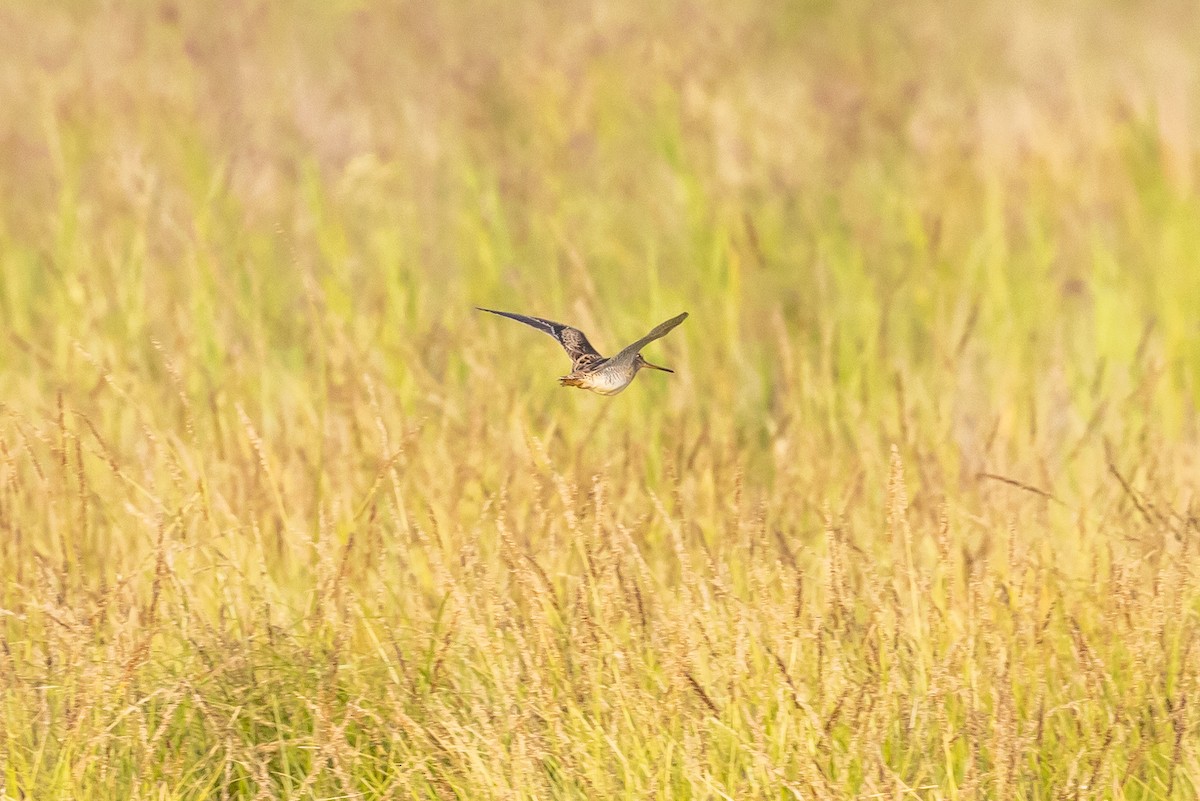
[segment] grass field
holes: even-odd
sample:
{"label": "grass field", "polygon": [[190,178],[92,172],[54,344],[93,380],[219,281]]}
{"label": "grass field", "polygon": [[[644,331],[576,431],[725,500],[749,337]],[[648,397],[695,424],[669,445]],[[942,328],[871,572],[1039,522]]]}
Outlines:
{"label": "grass field", "polygon": [[[609,3],[222,2],[15,3],[0,8],[0,799],[1197,799],[1200,788],[1200,57],[1196,3],[1078,1]],[[577,324],[607,353],[682,310],[690,319],[645,353],[677,374],[646,373],[614,399],[557,387],[568,361],[550,338],[472,306],[517,310]]]}

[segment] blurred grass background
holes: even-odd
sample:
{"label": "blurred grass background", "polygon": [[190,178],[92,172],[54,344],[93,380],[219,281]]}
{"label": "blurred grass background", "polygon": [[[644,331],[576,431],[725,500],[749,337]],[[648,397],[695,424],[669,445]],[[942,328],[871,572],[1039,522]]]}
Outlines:
{"label": "blurred grass background", "polygon": [[[1199,8],[1187,2],[781,3],[172,3],[9,3],[0,13],[0,794],[9,798],[1196,798],[1197,578],[1188,558],[1196,546],[1200,379]],[[578,324],[607,353],[684,309],[693,316],[647,355],[679,372],[644,375],[617,399],[558,388],[567,361],[548,337],[471,311],[478,303]]]}

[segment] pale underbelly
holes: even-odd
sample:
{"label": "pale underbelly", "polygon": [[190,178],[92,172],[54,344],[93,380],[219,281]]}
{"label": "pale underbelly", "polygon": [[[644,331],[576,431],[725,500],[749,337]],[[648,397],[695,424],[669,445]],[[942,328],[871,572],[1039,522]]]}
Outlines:
{"label": "pale underbelly", "polygon": [[618,394],[629,385],[631,379],[621,376],[616,376],[599,373],[585,378],[585,388],[599,394],[609,396]]}

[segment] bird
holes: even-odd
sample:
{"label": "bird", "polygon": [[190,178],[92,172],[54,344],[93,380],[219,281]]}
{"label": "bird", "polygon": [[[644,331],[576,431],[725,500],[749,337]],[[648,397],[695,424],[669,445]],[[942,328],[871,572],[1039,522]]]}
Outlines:
{"label": "bird", "polygon": [[616,395],[629,386],[640,369],[647,368],[673,373],[672,369],[648,362],[640,353],[641,349],[651,342],[661,338],[685,320],[689,313],[684,312],[658,325],[646,335],[629,345],[613,356],[606,358],[596,351],[583,332],[576,328],[547,319],[480,307],[475,308],[479,310],[521,322],[538,329],[554,337],[564,349],[572,362],[572,371],[559,379],[559,385],[589,390],[604,396]]}

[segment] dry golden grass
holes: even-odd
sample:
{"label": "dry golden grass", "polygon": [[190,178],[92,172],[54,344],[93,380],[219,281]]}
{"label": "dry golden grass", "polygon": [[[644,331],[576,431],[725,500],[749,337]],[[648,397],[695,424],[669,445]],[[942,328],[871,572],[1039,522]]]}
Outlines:
{"label": "dry golden grass", "polygon": [[[0,782],[1,798],[808,799],[1185,799],[1198,797],[1200,465],[1200,61],[1195,4],[1021,1],[949,8],[928,2],[668,4],[174,3],[169,1],[0,8]],[[692,317],[646,353],[679,373],[643,375],[616,399],[557,388],[566,360],[546,336],[470,311],[475,303],[579,324],[603,351],[686,309]]]}

